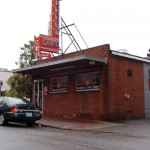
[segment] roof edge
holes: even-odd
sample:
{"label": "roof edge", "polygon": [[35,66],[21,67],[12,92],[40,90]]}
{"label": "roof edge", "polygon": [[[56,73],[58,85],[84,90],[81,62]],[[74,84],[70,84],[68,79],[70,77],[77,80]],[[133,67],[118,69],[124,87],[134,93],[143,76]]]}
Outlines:
{"label": "roof edge", "polygon": [[107,64],[107,59],[103,58],[96,57],[88,55],[79,55],[81,56],[77,56],[63,59],[50,62],[48,62],[44,63],[31,66],[23,68],[20,68],[12,70],[13,73],[22,72],[20,71],[30,70],[38,68],[41,68],[54,65],[61,64],[68,62],[72,62],[77,60],[86,59],[94,61],[99,61],[104,63]]}
{"label": "roof edge", "polygon": [[118,52],[113,50],[109,50],[111,51],[111,55],[112,53],[113,55],[127,58],[132,59],[139,61],[150,63],[150,60],[146,59],[146,58],[134,55],[127,53]]}

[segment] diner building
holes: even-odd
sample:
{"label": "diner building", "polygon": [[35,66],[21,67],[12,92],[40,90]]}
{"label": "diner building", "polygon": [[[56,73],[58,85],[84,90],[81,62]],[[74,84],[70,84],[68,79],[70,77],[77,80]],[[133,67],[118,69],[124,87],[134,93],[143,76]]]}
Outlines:
{"label": "diner building", "polygon": [[25,68],[21,68],[13,70],[13,73],[31,74],[32,78],[32,99],[33,103],[37,105],[43,113],[43,116],[48,117],[52,116],[73,119],[81,119],[104,120],[111,121],[115,120],[143,118],[150,118],[150,60],[145,58],[132,55],[126,52],[122,52],[111,50],[109,44],[99,46],[90,48],[83,50],[60,55],[49,59],[44,59],[40,61],[34,62],[33,61],[33,65]]}

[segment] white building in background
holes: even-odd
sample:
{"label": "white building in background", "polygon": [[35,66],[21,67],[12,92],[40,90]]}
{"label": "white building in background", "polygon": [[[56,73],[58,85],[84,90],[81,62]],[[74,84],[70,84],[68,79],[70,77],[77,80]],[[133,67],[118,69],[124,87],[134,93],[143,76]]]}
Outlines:
{"label": "white building in background", "polygon": [[5,68],[0,68],[0,82],[1,90],[1,94],[2,96],[5,90],[9,90],[10,88],[8,84],[7,85],[7,81],[10,77],[11,75],[12,77],[13,73],[7,69]]}

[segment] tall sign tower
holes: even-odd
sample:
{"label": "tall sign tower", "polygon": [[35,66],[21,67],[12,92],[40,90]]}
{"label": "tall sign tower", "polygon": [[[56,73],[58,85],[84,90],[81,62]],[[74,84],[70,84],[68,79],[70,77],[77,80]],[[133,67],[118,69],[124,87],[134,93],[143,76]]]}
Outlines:
{"label": "tall sign tower", "polygon": [[49,32],[48,35],[44,35],[40,34],[38,37],[34,36],[34,54],[37,56],[45,57],[49,58],[51,57],[51,53],[58,53],[60,49],[59,46],[59,12],[60,4],[60,0],[52,0],[51,17],[49,28]]}

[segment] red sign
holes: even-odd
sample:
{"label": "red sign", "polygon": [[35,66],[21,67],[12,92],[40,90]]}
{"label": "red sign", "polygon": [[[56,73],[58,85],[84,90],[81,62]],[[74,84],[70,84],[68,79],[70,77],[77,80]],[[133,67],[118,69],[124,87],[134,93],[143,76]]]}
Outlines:
{"label": "red sign", "polygon": [[[41,55],[42,54],[41,58],[42,57],[44,56],[42,55],[47,55],[49,53],[58,53],[59,51],[59,6],[60,0],[52,0],[51,18],[51,32],[50,36],[43,35],[39,35],[39,37],[34,37],[34,51],[35,55],[39,55],[39,54]],[[45,52],[47,53],[42,53]]]}
{"label": "red sign", "polygon": [[52,5],[51,12],[52,10],[51,15],[51,36],[55,38],[59,38],[59,12],[60,0],[52,0]]}
{"label": "red sign", "polygon": [[36,56],[43,57],[51,58],[51,54],[49,52],[41,51],[40,48],[40,38],[39,37],[35,37],[34,35],[34,53]]}
{"label": "red sign", "polygon": [[58,53],[59,49],[59,40],[55,38],[49,36],[43,35],[39,35],[39,50],[41,51],[45,51],[54,53]]}
{"label": "red sign", "polygon": [[34,51],[34,54],[37,56],[42,57],[51,58],[51,54],[49,53],[48,53],[41,51]]}
{"label": "red sign", "polygon": [[34,37],[34,44],[36,51],[42,51],[54,53],[58,53],[59,51],[59,43],[58,39],[53,38],[49,36],[43,35],[39,35],[39,37]]}

